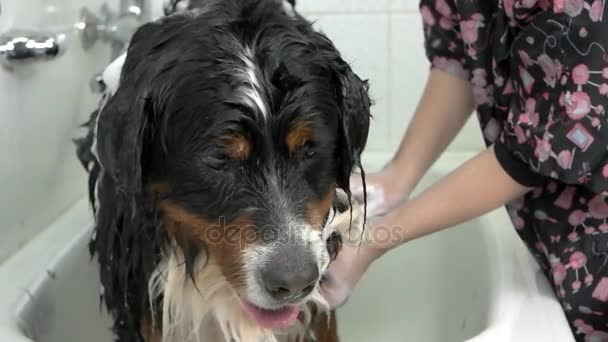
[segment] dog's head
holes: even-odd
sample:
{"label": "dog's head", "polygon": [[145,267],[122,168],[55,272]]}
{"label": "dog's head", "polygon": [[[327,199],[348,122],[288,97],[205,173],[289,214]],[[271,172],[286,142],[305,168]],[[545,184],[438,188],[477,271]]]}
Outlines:
{"label": "dog's head", "polygon": [[171,16],[141,27],[132,39],[117,90],[101,109],[96,127],[96,152],[104,175],[98,190],[100,211],[105,204],[126,221],[157,212],[162,224],[162,232],[139,232],[143,234],[164,236],[183,252],[188,273],[196,272],[195,261],[202,253],[214,262],[246,306],[263,317],[267,310],[282,311],[305,300],[317,286],[330,261],[324,229],[331,211],[337,187],[349,192],[349,178],[365,146],[370,118],[370,104],[366,83],[356,76],[329,39],[314,30],[309,22],[289,11],[278,1],[224,1],[209,3],[196,12]]}

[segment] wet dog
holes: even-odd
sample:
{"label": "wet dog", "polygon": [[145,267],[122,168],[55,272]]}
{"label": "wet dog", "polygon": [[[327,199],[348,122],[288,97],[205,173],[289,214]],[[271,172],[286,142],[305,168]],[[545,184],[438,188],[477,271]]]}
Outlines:
{"label": "wet dog", "polygon": [[[95,214],[95,232],[89,247],[99,263],[104,302],[114,320],[116,341],[336,341],[335,319],[319,292],[320,278],[340,248],[340,235],[328,226],[338,208],[349,213],[349,176],[359,165],[366,142],[370,118],[368,87],[353,71],[329,39],[318,31],[293,8],[293,3],[276,0],[193,0],[190,9],[142,26],[134,36],[124,59],[120,60],[120,75],[88,122],[88,135],[78,142],[78,155],[89,173],[90,198]],[[340,190],[345,196],[335,197]]]}

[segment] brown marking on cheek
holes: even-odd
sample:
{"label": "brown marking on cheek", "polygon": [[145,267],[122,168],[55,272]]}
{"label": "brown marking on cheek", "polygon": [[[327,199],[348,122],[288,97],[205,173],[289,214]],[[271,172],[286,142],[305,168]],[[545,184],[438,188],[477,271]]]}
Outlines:
{"label": "brown marking on cheek", "polygon": [[171,236],[182,246],[186,244],[207,250],[221,268],[223,274],[233,287],[240,288],[244,286],[246,281],[244,270],[243,252],[248,245],[257,241],[256,230],[248,216],[242,216],[230,222],[226,222],[221,217],[216,221],[207,220],[170,201],[162,201],[159,206],[162,212],[166,231]]}
{"label": "brown marking on cheek", "polygon": [[222,223],[224,233],[221,244],[211,243],[213,255],[216,257],[224,275],[235,289],[246,287],[246,276],[244,268],[245,262],[243,253],[248,246],[258,241],[258,235],[252,222],[248,216],[242,216],[229,223]]}
{"label": "brown marking on cheek", "polygon": [[153,327],[150,320],[148,319],[144,319],[141,323],[141,327],[140,332],[145,342],[161,342],[162,340],[162,333],[158,327],[154,328]]}
{"label": "brown marking on cheek", "polygon": [[244,136],[240,134],[230,134],[222,137],[221,140],[227,154],[231,158],[237,160],[247,160],[251,156],[252,150],[252,145],[249,139]]}
{"label": "brown marking on cheek", "polygon": [[324,218],[329,212],[334,200],[336,192],[334,188],[331,188],[323,198],[319,201],[311,203],[308,207],[307,219],[312,228],[316,230],[322,230],[324,227]]}
{"label": "brown marking on cheek", "polygon": [[287,135],[285,143],[286,143],[289,152],[292,153],[302,147],[313,138],[313,129],[308,125],[302,122],[298,122],[290,127],[289,131]]}
{"label": "brown marking on cheek", "polygon": [[337,325],[337,321],[335,311],[332,311],[330,314],[329,321],[326,313],[320,313],[315,316],[312,328],[315,333],[316,339],[317,342],[339,342]]}

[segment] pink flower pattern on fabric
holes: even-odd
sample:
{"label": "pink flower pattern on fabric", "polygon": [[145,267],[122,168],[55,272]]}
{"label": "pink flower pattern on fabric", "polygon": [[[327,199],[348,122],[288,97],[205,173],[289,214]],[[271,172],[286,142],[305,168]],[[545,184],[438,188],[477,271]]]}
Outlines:
{"label": "pink flower pattern on fabric", "polygon": [[546,177],[546,184],[538,187],[524,197],[508,204],[506,208],[516,230],[554,286],[556,295],[563,307],[577,341],[608,341],[608,113],[608,15],[607,0],[422,0],[420,6],[425,37],[425,48],[432,67],[470,81],[484,138],[487,145],[500,144],[533,172]]}

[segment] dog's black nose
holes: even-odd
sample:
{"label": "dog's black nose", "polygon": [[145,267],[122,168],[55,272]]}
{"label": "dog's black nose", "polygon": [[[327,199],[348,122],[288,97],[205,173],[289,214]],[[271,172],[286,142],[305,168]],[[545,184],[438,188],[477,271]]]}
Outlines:
{"label": "dog's black nose", "polygon": [[287,299],[296,300],[306,296],[313,291],[319,278],[319,270],[317,265],[313,263],[309,263],[290,270],[283,267],[269,267],[262,274],[262,280],[268,293],[278,300],[283,300]]}

